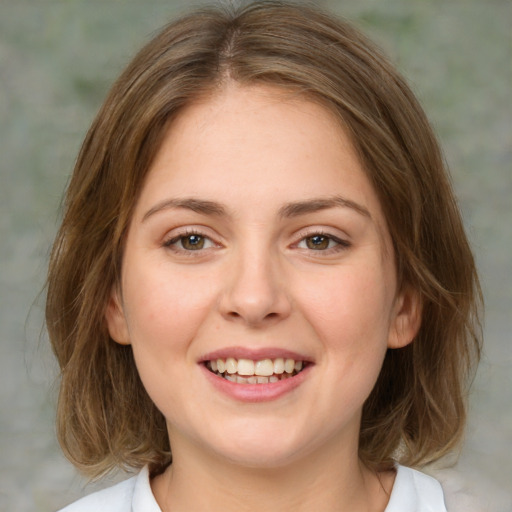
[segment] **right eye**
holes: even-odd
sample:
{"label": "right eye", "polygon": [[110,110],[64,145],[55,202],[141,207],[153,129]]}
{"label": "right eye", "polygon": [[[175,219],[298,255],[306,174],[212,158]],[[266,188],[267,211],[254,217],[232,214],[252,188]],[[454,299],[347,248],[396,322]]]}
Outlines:
{"label": "right eye", "polygon": [[298,244],[299,248],[304,241],[306,248],[313,250],[320,251],[329,249],[336,246],[338,243],[334,238],[325,235],[318,234],[310,236],[308,236]]}
{"label": "right eye", "polygon": [[194,251],[198,251],[212,247],[216,244],[211,239],[199,233],[194,233],[192,232],[178,235],[165,242],[164,246],[177,251],[185,251],[189,252]]}

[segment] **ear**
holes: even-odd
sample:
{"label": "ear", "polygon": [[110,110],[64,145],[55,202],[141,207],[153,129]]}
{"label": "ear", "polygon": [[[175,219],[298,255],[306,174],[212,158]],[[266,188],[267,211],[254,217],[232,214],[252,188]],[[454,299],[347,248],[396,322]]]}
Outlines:
{"label": "ear", "polygon": [[109,333],[113,340],[120,344],[126,345],[130,344],[129,334],[125,316],[123,309],[122,302],[120,298],[120,293],[118,288],[115,284],[112,289],[111,295],[106,308],[105,317]]}
{"label": "ear", "polygon": [[404,347],[413,341],[418,332],[421,325],[422,309],[422,305],[419,293],[409,286],[405,286],[403,290],[398,295],[394,307],[394,317],[391,325],[388,342],[388,348],[396,349]]}

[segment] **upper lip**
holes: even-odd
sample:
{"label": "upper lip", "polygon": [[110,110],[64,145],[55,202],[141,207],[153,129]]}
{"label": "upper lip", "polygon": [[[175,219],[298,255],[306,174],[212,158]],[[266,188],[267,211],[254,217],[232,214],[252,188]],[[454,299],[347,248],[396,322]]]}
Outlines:
{"label": "upper lip", "polygon": [[210,360],[223,359],[230,357],[237,359],[249,359],[255,361],[266,359],[274,359],[278,358],[289,359],[293,359],[296,361],[313,362],[312,358],[294,351],[275,347],[260,348],[256,349],[239,346],[235,346],[233,347],[227,347],[212,351],[200,357],[198,362],[203,363]]}

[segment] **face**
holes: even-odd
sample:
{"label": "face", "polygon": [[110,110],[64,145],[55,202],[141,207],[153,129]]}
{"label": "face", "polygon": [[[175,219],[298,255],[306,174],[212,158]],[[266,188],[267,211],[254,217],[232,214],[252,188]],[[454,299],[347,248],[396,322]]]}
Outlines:
{"label": "face", "polygon": [[323,450],[356,452],[362,406],[377,379],[387,348],[403,346],[413,338],[417,325],[413,298],[397,289],[392,245],[379,202],[346,136],[333,116],[321,106],[268,87],[241,87],[232,85],[213,98],[191,105],[174,121],[151,168],[136,206],[127,236],[119,290],[113,292],[106,316],[112,339],[132,346],[137,367],[147,392],[166,418],[173,452],[185,452],[192,445],[201,452],[252,467],[282,465]]}

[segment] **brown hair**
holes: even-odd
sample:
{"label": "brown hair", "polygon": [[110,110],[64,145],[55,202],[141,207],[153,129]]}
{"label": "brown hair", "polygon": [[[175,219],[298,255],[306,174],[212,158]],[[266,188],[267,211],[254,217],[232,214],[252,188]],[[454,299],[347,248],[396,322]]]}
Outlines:
{"label": "brown hair", "polygon": [[410,286],[417,290],[422,300],[422,325],[414,342],[403,349],[388,350],[377,384],[364,405],[360,438],[360,458],[370,467],[389,467],[395,460],[408,465],[420,465],[440,458],[460,441],[465,421],[465,398],[471,373],[480,351],[480,327],[478,315],[481,298],[474,262],[436,139],[422,110],[409,88],[377,48],[349,24],[313,7],[269,0],[234,9],[215,7],[198,10],[168,25],[139,52],[112,88],[85,139],[65,199],[63,221],[52,251],[49,269],[46,320],[51,342],[62,370],[58,412],[58,437],[69,460],[94,477],[118,466],[138,468],[147,463],[156,474],[172,461],[164,417],[150,400],[139,379],[130,346],[123,346],[110,340],[104,317],[106,305],[120,273],[124,236],[145,177],[159,146],[166,127],[184,106],[221,87],[228,79],[243,84],[263,83],[283,87],[320,102],[341,120],[379,197],[394,245],[400,286]]}

